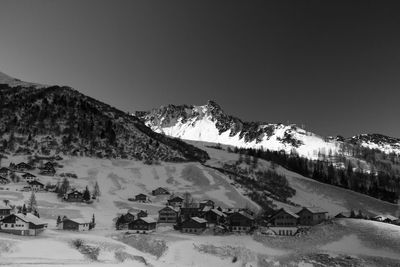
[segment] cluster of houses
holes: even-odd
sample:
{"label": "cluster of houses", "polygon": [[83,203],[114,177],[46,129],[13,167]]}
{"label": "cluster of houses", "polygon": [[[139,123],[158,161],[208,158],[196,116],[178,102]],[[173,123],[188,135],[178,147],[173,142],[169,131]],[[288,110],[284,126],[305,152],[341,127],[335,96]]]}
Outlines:
{"label": "cluster of houses", "polygon": [[[155,231],[157,224],[166,223],[174,224],[174,229],[179,230],[184,233],[200,233],[209,228],[213,229],[215,233],[236,232],[249,232],[257,228],[263,233],[270,235],[295,235],[303,227],[313,226],[319,224],[327,219],[327,212],[316,207],[304,207],[295,212],[282,208],[273,212],[262,220],[256,220],[254,213],[248,209],[226,208],[217,207],[212,200],[205,200],[193,203],[185,203],[184,197],[177,195],[171,195],[167,201],[166,206],[158,211],[158,220],[149,217],[142,211],[135,215],[129,212],[119,217],[116,223],[116,228],[120,230],[131,230],[138,233],[146,233]],[[163,195],[170,195],[167,189],[160,187],[152,191],[152,196]],[[149,196],[142,194],[137,194],[134,200],[140,202],[145,202],[149,201]]]}
{"label": "cluster of houses", "polygon": [[[10,181],[9,177],[13,175],[19,175],[27,184],[27,186],[23,187],[23,191],[39,191],[44,190],[45,186],[43,183],[41,183],[35,175],[29,172],[30,171],[35,169],[35,167],[29,164],[24,162],[17,163],[19,164],[10,163],[9,167],[4,167],[0,168],[0,184],[8,184]],[[47,161],[43,166],[39,167],[39,175],[54,176],[56,172],[57,162]]]}

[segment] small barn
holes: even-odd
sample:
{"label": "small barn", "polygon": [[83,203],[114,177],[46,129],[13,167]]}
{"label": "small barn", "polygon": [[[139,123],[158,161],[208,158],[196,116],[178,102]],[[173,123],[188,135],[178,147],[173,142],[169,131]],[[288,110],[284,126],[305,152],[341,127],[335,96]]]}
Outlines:
{"label": "small barn", "polygon": [[153,190],[152,193],[153,196],[164,195],[168,195],[170,194],[168,190],[162,187],[158,187],[158,188]]}
{"label": "small barn", "polygon": [[64,196],[65,201],[70,202],[83,202],[83,193],[82,193],[77,190],[74,190],[66,194],[65,198]]}
{"label": "small barn", "polygon": [[144,203],[149,201],[149,197],[146,195],[142,193],[138,194],[135,197],[135,201]]}
{"label": "small barn", "polygon": [[58,229],[63,230],[82,231],[87,231],[89,230],[90,222],[88,222],[82,219],[72,219],[65,217],[64,217],[60,223],[58,225]]}

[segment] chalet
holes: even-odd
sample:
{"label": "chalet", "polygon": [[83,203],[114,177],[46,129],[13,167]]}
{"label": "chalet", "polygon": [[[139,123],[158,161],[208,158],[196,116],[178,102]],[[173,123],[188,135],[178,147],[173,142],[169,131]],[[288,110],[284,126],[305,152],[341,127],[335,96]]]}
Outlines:
{"label": "chalet", "polygon": [[131,230],[136,231],[136,233],[149,233],[155,231],[156,227],[156,222],[153,218],[149,217],[141,217],[143,218],[138,218],[138,219],[128,224],[128,229]]}
{"label": "chalet", "polygon": [[60,223],[57,225],[58,229],[63,230],[83,231],[87,231],[89,230],[90,222],[80,219],[72,219],[65,217],[64,217]]}
{"label": "chalet", "polygon": [[227,216],[226,214],[217,209],[209,209],[209,210],[203,213],[202,216],[203,218],[207,220],[209,224],[219,224],[225,221],[225,220]]}
{"label": "chalet", "polygon": [[350,218],[351,216],[350,212],[341,212],[337,214],[334,218]]}
{"label": "chalet", "polygon": [[0,231],[13,234],[34,236],[39,234],[47,228],[47,224],[41,221],[39,218],[32,214],[29,213],[25,214],[19,213],[17,214],[12,214],[4,218],[0,222]]}
{"label": "chalet", "polygon": [[10,182],[6,177],[0,176],[0,184],[4,184],[2,185],[7,184]]}
{"label": "chalet", "polygon": [[183,207],[181,208],[180,209],[180,217],[182,221],[187,220],[193,217],[199,217],[201,216],[201,212],[199,208],[197,207]]}
{"label": "chalet", "polygon": [[158,188],[152,191],[152,195],[154,196],[161,195],[168,195],[170,194],[168,190],[162,187],[158,187]]}
{"label": "chalet", "polygon": [[35,169],[32,166],[27,164],[28,163],[22,162],[14,166],[14,169],[19,171],[23,171]]}
{"label": "chalet", "polygon": [[231,214],[227,217],[227,221],[230,227],[230,230],[234,232],[245,232],[250,231],[254,226],[255,219],[249,214],[243,211],[239,211]]}
{"label": "chalet", "polygon": [[178,208],[171,206],[167,206],[160,210],[159,211],[159,217],[158,221],[161,223],[176,223],[179,215],[179,208]]}
{"label": "chalet", "polygon": [[36,180],[33,181],[28,183],[32,190],[35,191],[39,191],[44,189],[44,184],[43,184],[40,182]]}
{"label": "chalet", "polygon": [[199,205],[200,209],[202,209],[206,207],[214,208],[215,206],[215,205],[214,201],[210,200],[204,200],[200,202]]}
{"label": "chalet", "polygon": [[300,210],[297,214],[299,217],[299,223],[300,225],[311,226],[318,224],[326,220],[326,216],[327,212],[319,208],[315,207],[305,207]]}
{"label": "chalet", "polygon": [[30,173],[26,173],[22,175],[23,179],[27,182],[31,182],[35,180],[36,180],[36,176]]}
{"label": "chalet", "polygon": [[148,216],[148,212],[144,210],[140,210],[137,214],[138,219],[139,218],[146,217]]}
{"label": "chalet", "polygon": [[56,163],[49,161],[47,162],[43,165],[42,169],[49,169],[57,167],[57,163]]}
{"label": "chalet", "polygon": [[204,231],[207,227],[207,222],[205,219],[197,217],[193,217],[189,219],[188,219],[183,222],[181,227],[181,231],[185,233],[200,233]]}
{"label": "chalet", "polygon": [[9,175],[10,171],[8,168],[4,167],[0,168],[0,176],[7,177]]}
{"label": "chalet", "polygon": [[11,213],[12,208],[7,205],[1,204],[0,205],[0,220],[10,215]]}
{"label": "chalet", "polygon": [[76,190],[73,191],[68,193],[67,193],[65,197],[64,196],[65,201],[72,202],[83,202],[83,193],[80,192]]}
{"label": "chalet", "polygon": [[149,201],[149,197],[146,195],[141,193],[135,196],[135,201],[145,203],[143,202],[147,202]]}
{"label": "chalet", "polygon": [[41,169],[40,174],[43,175],[50,176],[54,176],[56,172],[56,169],[55,171],[54,167],[45,167]]}
{"label": "chalet", "polygon": [[270,222],[273,226],[278,227],[295,227],[298,225],[298,221],[300,216],[294,213],[283,208],[281,208],[270,218]]}
{"label": "chalet", "polygon": [[135,215],[129,212],[126,212],[128,213],[122,215],[119,217],[118,218],[116,222],[116,229],[119,230],[127,230],[128,228],[128,224],[134,221],[135,219]]}
{"label": "chalet", "polygon": [[184,199],[182,197],[178,196],[173,196],[168,200],[168,204],[169,206],[180,207],[182,206],[183,202]]}

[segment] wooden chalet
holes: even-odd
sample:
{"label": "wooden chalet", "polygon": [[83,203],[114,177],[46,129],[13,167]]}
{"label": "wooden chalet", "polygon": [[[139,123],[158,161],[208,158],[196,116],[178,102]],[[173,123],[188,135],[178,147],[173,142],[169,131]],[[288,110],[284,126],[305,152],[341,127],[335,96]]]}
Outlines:
{"label": "wooden chalet", "polygon": [[169,206],[180,207],[182,206],[183,202],[184,199],[182,197],[178,196],[173,196],[167,201]]}
{"label": "wooden chalet", "polygon": [[66,196],[64,198],[65,201],[70,202],[83,202],[83,193],[77,190],[75,190],[66,194]]}
{"label": "wooden chalet", "polygon": [[244,211],[238,211],[228,215],[227,220],[229,226],[231,231],[236,232],[247,232],[251,230],[254,226],[255,222],[254,218],[251,215]]}
{"label": "wooden chalet", "polygon": [[326,220],[326,216],[327,212],[319,208],[315,207],[303,207],[297,214],[299,217],[299,223],[300,225],[311,226],[318,224]]}
{"label": "wooden chalet", "polygon": [[87,231],[90,230],[90,222],[80,219],[71,219],[66,217],[65,216],[59,224],[58,224],[57,228],[61,230],[83,231]]}
{"label": "wooden chalet", "polygon": [[269,221],[272,225],[272,226],[279,227],[295,227],[298,225],[299,215],[296,214],[283,208],[281,208],[273,215],[271,217]]}
{"label": "wooden chalet", "polygon": [[2,167],[1,169],[0,167],[0,176],[7,177],[11,171],[7,168],[6,167]]}
{"label": "wooden chalet", "polygon": [[116,229],[119,230],[127,230],[128,228],[128,224],[134,221],[135,219],[135,215],[130,212],[126,212],[128,213],[122,215],[119,217],[118,218],[116,222]]}
{"label": "wooden chalet", "polygon": [[11,213],[12,208],[7,205],[1,204],[0,205],[0,220],[10,215]]}
{"label": "wooden chalet", "polygon": [[45,167],[41,169],[40,174],[43,175],[50,176],[54,176],[56,172],[55,168],[53,167]]}
{"label": "wooden chalet", "polygon": [[22,162],[14,166],[14,169],[19,171],[23,171],[35,169],[32,166],[24,162]]}
{"label": "wooden chalet", "polygon": [[12,214],[4,218],[0,222],[0,231],[3,232],[19,235],[32,236],[38,235],[42,232],[47,228],[47,224],[42,221],[34,215],[29,213],[26,214],[20,213],[16,214]]}
{"label": "wooden chalet", "polygon": [[0,184],[4,185],[9,183],[10,182],[6,177],[0,176]]}
{"label": "wooden chalet", "polygon": [[182,222],[181,229],[182,232],[185,233],[200,233],[204,231],[207,227],[207,222],[205,219],[197,217],[193,217],[191,218],[186,220]]}
{"label": "wooden chalet", "polygon": [[187,220],[193,217],[200,217],[201,215],[201,209],[200,211],[199,207],[181,207],[180,210],[180,217],[182,221]]}
{"label": "wooden chalet", "polygon": [[202,209],[206,207],[214,208],[215,206],[215,205],[214,201],[210,200],[204,200],[199,203],[199,208]]}
{"label": "wooden chalet", "polygon": [[351,213],[349,212],[341,212],[337,214],[337,216],[336,214],[334,218],[349,218],[351,217]]}
{"label": "wooden chalet", "polygon": [[26,173],[22,175],[22,178],[27,182],[31,182],[35,180],[36,180],[36,176],[30,173]]}
{"label": "wooden chalet", "polygon": [[225,222],[227,215],[221,211],[217,209],[213,208],[215,209],[210,209],[202,214],[202,217],[207,220],[208,223],[211,224],[219,224]]}
{"label": "wooden chalet", "polygon": [[32,191],[39,191],[44,190],[44,186],[46,186],[40,182],[36,180],[32,180],[34,181],[28,182],[28,183]]}
{"label": "wooden chalet", "polygon": [[145,203],[143,202],[147,202],[149,201],[149,197],[146,195],[142,193],[139,194],[135,196],[135,201]]}
{"label": "wooden chalet", "polygon": [[148,212],[145,210],[140,210],[137,214],[138,219],[139,218],[146,217],[148,216]]}
{"label": "wooden chalet", "polygon": [[155,231],[156,227],[156,222],[153,218],[149,217],[142,217],[133,221],[128,224],[128,229],[131,230],[136,231],[136,233],[149,233]]}
{"label": "wooden chalet", "polygon": [[162,187],[158,187],[157,189],[153,190],[152,189],[152,194],[153,196],[164,195],[168,195],[170,194],[168,190]]}
{"label": "wooden chalet", "polygon": [[159,211],[159,215],[158,222],[161,223],[176,223],[178,219],[179,213],[179,208],[171,206],[167,206],[160,210]]}

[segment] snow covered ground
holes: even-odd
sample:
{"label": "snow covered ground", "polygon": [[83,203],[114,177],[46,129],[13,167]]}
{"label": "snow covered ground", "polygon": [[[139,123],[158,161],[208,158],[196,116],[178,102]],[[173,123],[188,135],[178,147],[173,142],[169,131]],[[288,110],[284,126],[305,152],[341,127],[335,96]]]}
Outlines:
{"label": "snow covered ground", "polygon": [[[123,242],[121,238],[123,231],[115,232],[113,219],[119,214],[124,213],[129,209],[137,210],[146,209],[151,217],[156,217],[158,210],[163,207],[167,196],[150,197],[151,203],[136,203],[127,200],[137,194],[142,193],[150,195],[151,190],[159,186],[165,187],[175,193],[191,192],[196,199],[211,199],[226,207],[243,207],[249,205],[256,209],[257,205],[241,194],[241,190],[233,187],[224,175],[197,163],[165,163],[149,166],[137,161],[115,160],[74,157],[67,157],[59,163],[65,166],[57,171],[76,173],[79,179],[69,179],[72,185],[82,190],[87,184],[91,190],[97,180],[101,191],[100,199],[92,204],[67,203],[59,200],[54,193],[40,192],[36,194],[41,218],[50,224],[48,229],[39,237],[23,237],[0,233],[0,265],[15,266],[144,266],[144,261],[153,266],[272,266],[277,264],[291,262],[292,266],[309,266],[315,255],[310,253],[325,253],[341,262],[343,254],[362,258],[369,254],[375,258],[379,256],[398,264],[397,250],[391,247],[400,247],[400,227],[375,222],[343,220],[333,226],[321,226],[324,234],[317,238],[281,238],[259,240],[247,235],[214,236],[210,232],[200,236],[184,234],[174,231],[170,225],[159,225],[156,233],[147,236],[165,241],[167,247],[161,258]],[[338,212],[353,209],[364,209],[371,212],[384,213],[396,215],[399,207],[343,189],[319,183],[278,167],[277,171],[287,176],[290,184],[297,192],[292,201],[300,205],[318,206],[328,211],[331,217]],[[94,213],[96,217],[96,228],[90,232],[78,233],[55,230],[55,223],[58,215],[89,220]],[[22,183],[2,186],[4,190],[0,190],[0,201],[7,198],[14,204],[22,204],[28,200],[30,193],[18,191],[26,184]],[[212,158],[206,164],[218,166],[225,162],[237,161],[238,155],[221,150],[206,147],[204,143],[193,142],[207,151]],[[98,261],[91,261],[72,245],[73,240],[81,239],[86,244],[100,248]],[[27,160],[23,155],[2,160],[2,166],[7,166],[11,161],[17,163]],[[38,175],[40,181],[56,183],[59,177],[50,177]],[[270,162],[259,160],[260,167],[270,168]],[[385,254],[371,243],[376,242],[381,246],[385,246]],[[291,245],[302,248],[310,248],[298,251]],[[351,249],[346,250],[344,244],[351,244]],[[278,202],[278,206],[288,206]],[[328,232],[331,237],[325,239]]]}

